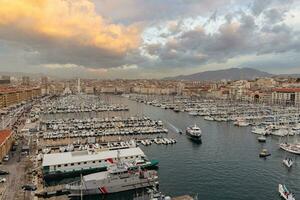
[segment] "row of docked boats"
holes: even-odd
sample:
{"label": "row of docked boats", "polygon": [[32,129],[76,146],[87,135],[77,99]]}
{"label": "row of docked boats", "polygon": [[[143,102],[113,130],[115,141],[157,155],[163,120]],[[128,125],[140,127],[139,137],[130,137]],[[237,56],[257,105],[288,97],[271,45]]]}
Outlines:
{"label": "row of docked boats", "polygon": [[[300,134],[300,115],[298,109],[295,107],[282,107],[274,105],[272,106],[239,102],[234,102],[214,100],[203,100],[195,98],[195,99],[180,97],[171,98],[165,97],[150,97],[143,95],[133,95],[130,99],[158,107],[172,109],[176,112],[186,112],[192,116],[203,116],[205,120],[221,122],[233,122],[233,124],[239,127],[252,126],[271,126],[264,130],[253,130],[256,132],[260,133],[260,131],[279,136],[292,135]],[[292,131],[286,132],[285,129],[290,127]],[[156,98],[162,98],[159,102]],[[166,105],[173,105],[171,106],[164,106]],[[153,103],[158,102],[160,103]]]}
{"label": "row of docked boats", "polygon": [[125,119],[119,118],[114,117],[112,118],[94,118],[82,120],[71,119],[59,120],[44,120],[40,122],[41,129],[44,130],[62,131],[63,130],[69,131],[70,130],[100,129],[117,128],[123,128],[142,127],[146,127],[150,126],[159,127],[163,126],[163,122],[160,120],[151,120],[151,119],[147,117],[139,118],[132,117],[128,118],[123,118]]}
{"label": "row of docked boats", "polygon": [[82,94],[80,95],[69,95],[62,97],[60,97],[49,99],[41,104],[40,107],[40,113],[43,114],[49,114],[68,113],[72,113],[93,112],[117,111],[127,111],[129,110],[128,106],[127,106],[120,104],[109,104],[102,100],[101,97],[93,95]]}
{"label": "row of docked boats", "polygon": [[43,140],[44,139],[57,139],[64,138],[91,137],[112,136],[123,136],[138,135],[155,134],[159,134],[168,133],[168,129],[164,128],[148,127],[138,127],[140,128],[124,129],[108,129],[101,131],[103,130],[93,130],[73,131],[56,131],[46,132],[42,133]]}
{"label": "row of docked boats", "polygon": [[[92,151],[90,152],[101,150],[112,150],[119,149],[132,148],[136,147],[140,144],[147,146],[154,144],[161,145],[159,144],[165,145],[174,144],[178,141],[173,138],[154,137],[156,138],[152,139],[144,139],[138,140],[132,139],[128,141],[111,142],[101,143],[96,143],[82,144],[82,142],[78,141],[74,141],[73,144],[63,145],[56,147],[47,147],[42,149],[41,152],[43,154],[47,154],[57,152],[61,152],[61,153],[65,152],[82,151]],[[40,161],[42,158],[42,156],[40,156]]]}
{"label": "row of docked boats", "polygon": [[160,145],[161,144],[167,145],[170,144],[174,144],[178,142],[175,139],[171,138],[163,138],[158,137],[154,138],[152,141],[152,139],[148,139],[142,140],[140,141],[142,145],[147,146],[154,144],[152,143]]}
{"label": "row of docked boats", "polygon": [[50,139],[80,137],[108,136],[121,135],[129,135],[152,134],[156,134],[167,133],[168,129],[164,128],[161,120],[152,120],[148,117],[138,118],[134,117],[122,119],[123,118],[114,118],[109,119],[105,119],[95,118],[83,120],[72,119],[56,120],[44,120],[40,122],[40,126],[43,131],[41,136],[45,139]]}
{"label": "row of docked boats", "polygon": [[268,125],[266,126],[256,126],[252,128],[251,132],[255,134],[262,135],[270,135],[282,137],[287,136],[291,136],[298,135],[300,134],[300,130],[298,129],[294,129],[293,127],[287,126],[280,126],[272,125]]}

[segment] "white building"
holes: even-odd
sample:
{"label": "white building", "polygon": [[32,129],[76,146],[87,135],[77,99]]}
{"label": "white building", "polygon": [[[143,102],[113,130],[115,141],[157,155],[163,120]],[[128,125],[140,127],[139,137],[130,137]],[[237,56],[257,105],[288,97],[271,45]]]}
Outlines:
{"label": "white building", "polygon": [[276,88],[272,90],[272,103],[276,104],[293,105],[300,105],[300,88]]}

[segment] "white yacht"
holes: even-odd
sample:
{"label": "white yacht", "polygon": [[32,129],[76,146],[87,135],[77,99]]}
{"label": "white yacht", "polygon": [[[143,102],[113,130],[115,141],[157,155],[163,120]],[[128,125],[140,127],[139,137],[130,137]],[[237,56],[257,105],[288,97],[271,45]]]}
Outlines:
{"label": "white yacht", "polygon": [[186,132],[187,135],[192,139],[197,140],[201,140],[202,132],[200,128],[196,125],[195,125],[191,127],[187,127]]}

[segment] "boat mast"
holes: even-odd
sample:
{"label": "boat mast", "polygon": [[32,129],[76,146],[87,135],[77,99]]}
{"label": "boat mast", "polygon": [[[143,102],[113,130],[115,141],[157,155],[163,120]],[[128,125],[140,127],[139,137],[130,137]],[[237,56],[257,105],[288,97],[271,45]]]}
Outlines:
{"label": "boat mast", "polygon": [[80,179],[81,185],[80,190],[81,194],[80,192],[81,200],[83,200],[83,193],[82,189],[83,185],[83,181],[82,174],[80,175]]}

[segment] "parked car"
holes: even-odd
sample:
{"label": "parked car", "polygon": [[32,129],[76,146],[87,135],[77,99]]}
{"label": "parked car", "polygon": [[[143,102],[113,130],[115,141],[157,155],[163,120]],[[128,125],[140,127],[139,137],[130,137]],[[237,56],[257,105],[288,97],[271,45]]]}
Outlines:
{"label": "parked car", "polygon": [[4,161],[8,161],[9,159],[9,155],[6,155],[3,159]]}
{"label": "parked car", "polygon": [[34,185],[30,184],[25,184],[27,185],[23,185],[22,188],[23,190],[28,191],[34,191],[38,188]]}
{"label": "parked car", "polygon": [[8,175],[10,173],[8,171],[0,170],[0,175]]}
{"label": "parked car", "polygon": [[2,183],[6,182],[6,178],[0,178],[0,183]]}

